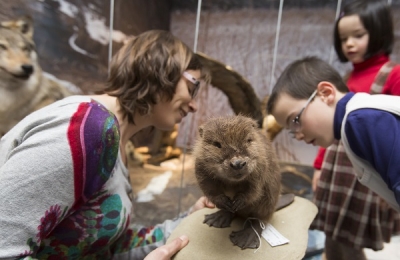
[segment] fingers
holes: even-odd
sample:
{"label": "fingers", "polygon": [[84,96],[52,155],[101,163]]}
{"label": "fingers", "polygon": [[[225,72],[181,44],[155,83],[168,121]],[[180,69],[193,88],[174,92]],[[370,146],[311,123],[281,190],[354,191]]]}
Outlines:
{"label": "fingers", "polygon": [[312,182],[312,188],[313,192],[315,192],[317,187],[317,185],[319,181],[321,173],[321,170],[318,170],[316,169],[315,168],[313,177]]}
{"label": "fingers", "polygon": [[215,208],[215,206],[209,199],[204,196],[201,196],[191,208],[189,211],[189,214],[191,214],[196,211],[203,208],[207,207],[208,208]]}
{"label": "fingers", "polygon": [[166,255],[170,257],[171,257],[180,250],[186,246],[189,242],[189,240],[187,236],[185,235],[183,235],[179,237],[173,240],[173,241],[163,247],[167,247],[168,254]]}
{"label": "fingers", "polygon": [[207,197],[203,196],[202,198],[204,198],[204,205],[209,208],[215,208],[215,204],[210,201]]}
{"label": "fingers", "polygon": [[316,183],[315,178],[313,178],[312,183],[312,191],[315,192],[316,190]]}
{"label": "fingers", "polygon": [[187,245],[189,241],[188,237],[185,235],[183,235],[173,240],[169,243],[156,249],[149,254],[144,260],[170,260],[173,255],[175,254]]}

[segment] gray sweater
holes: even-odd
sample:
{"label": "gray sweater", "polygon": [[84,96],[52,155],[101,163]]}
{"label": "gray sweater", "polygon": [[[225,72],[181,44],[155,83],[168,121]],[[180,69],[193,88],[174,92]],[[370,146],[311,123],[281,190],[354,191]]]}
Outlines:
{"label": "gray sweater", "polygon": [[119,147],[119,127],[116,117],[101,104],[85,96],[72,96],[52,104],[27,116],[0,140],[0,259],[46,259],[52,257],[74,259],[141,259],[156,247],[163,244],[174,227],[179,223],[180,219],[172,221],[168,220],[162,224],[150,228],[134,225],[132,213],[132,190],[128,176],[128,171],[120,158]]}

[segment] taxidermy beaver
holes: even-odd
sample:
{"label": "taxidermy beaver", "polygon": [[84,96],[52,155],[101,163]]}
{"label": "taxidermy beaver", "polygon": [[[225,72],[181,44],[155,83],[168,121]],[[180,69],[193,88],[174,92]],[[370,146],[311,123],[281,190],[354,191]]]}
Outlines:
{"label": "taxidermy beaver", "polygon": [[[281,179],[279,165],[268,138],[259,128],[256,120],[243,116],[230,116],[211,119],[199,127],[199,137],[196,142],[193,153],[195,160],[195,174],[200,187],[204,193],[220,210],[212,214],[206,215],[204,222],[210,226],[221,228],[229,227],[234,217],[238,216],[249,220],[241,231],[233,231],[230,235],[230,240],[236,245],[242,248],[259,248],[260,241],[252,226],[261,237],[262,230],[259,220],[266,224],[277,209],[286,205],[276,206],[280,195]],[[282,203],[287,205],[294,199],[293,195],[289,200]]]}

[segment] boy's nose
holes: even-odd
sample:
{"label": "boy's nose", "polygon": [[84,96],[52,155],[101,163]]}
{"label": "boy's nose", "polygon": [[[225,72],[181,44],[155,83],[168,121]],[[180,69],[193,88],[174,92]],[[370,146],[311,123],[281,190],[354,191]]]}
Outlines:
{"label": "boy's nose", "polygon": [[295,138],[299,141],[303,140],[304,139],[304,135],[300,132],[296,132],[295,134]]}

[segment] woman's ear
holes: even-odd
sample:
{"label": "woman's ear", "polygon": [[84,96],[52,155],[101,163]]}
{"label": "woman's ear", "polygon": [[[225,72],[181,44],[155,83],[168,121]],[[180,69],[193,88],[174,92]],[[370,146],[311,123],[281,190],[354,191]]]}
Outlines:
{"label": "woman's ear", "polygon": [[335,86],[331,83],[327,81],[321,81],[317,86],[318,93],[317,94],[325,104],[326,103],[329,105],[333,103],[335,99],[335,96],[337,91]]}

